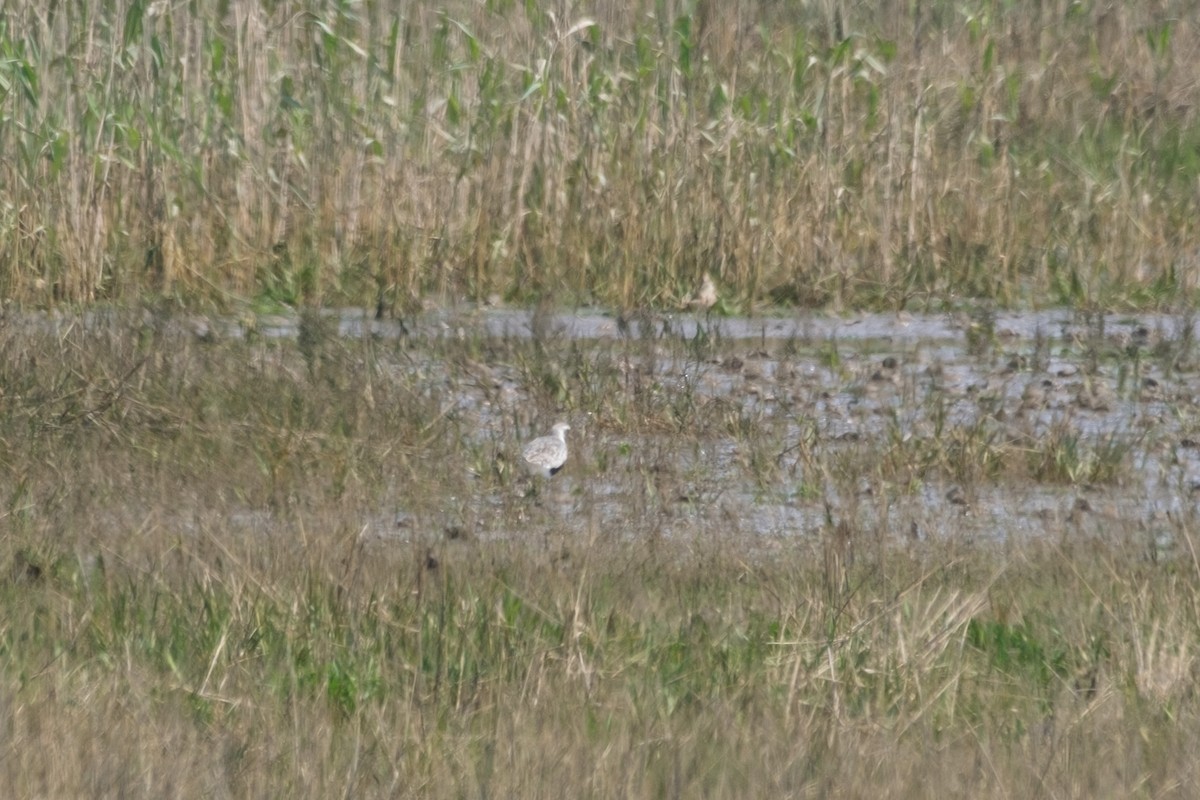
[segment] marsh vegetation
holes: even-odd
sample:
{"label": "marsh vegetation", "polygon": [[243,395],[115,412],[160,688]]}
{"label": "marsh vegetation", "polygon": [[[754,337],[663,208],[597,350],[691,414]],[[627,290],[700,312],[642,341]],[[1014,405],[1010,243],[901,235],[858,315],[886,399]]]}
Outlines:
{"label": "marsh vegetation", "polygon": [[[1184,319],[1149,334],[1139,321],[1080,319],[1043,338],[1000,337],[968,356],[964,331],[957,341],[724,338],[719,321],[702,336],[662,333],[575,339],[551,323],[547,335],[490,336],[475,315],[427,326],[440,335],[339,337],[336,321],[301,315],[296,338],[267,337],[251,326],[234,338],[150,312],[9,318],[0,327],[0,475],[6,498],[0,547],[0,656],[6,748],[2,781],[18,795],[413,797],[476,795],[709,796],[868,795],[926,797],[932,788],[975,796],[1187,796],[1197,780],[1196,652],[1200,569],[1195,557],[1196,377]],[[521,443],[560,416],[572,420],[571,460],[534,498],[519,492]]]}
{"label": "marsh vegetation", "polygon": [[[0,8],[0,641],[0,785],[17,797],[1183,797],[1200,785],[1200,563],[1194,546],[1200,466],[1195,300],[1198,242],[1197,27],[1190,2],[838,2],[424,3],[86,0],[48,5],[16,0]],[[559,420],[571,424],[569,460],[558,474],[525,492],[520,446]]]}
{"label": "marsh vegetation", "polygon": [[1003,305],[1155,306],[1193,296],[1198,263],[1197,27],[1188,2],[823,2],[780,4],[747,0],[525,4],[503,0],[407,4],[241,0],[183,8],[169,2],[98,0],[64,5],[17,1],[0,11],[0,291],[32,303],[138,298],[149,291],[194,304],[254,295],[265,303],[361,304],[405,311],[432,293],[459,298],[633,307],[677,305],[709,271],[725,291],[730,309],[785,305],[929,309],[985,297]]}

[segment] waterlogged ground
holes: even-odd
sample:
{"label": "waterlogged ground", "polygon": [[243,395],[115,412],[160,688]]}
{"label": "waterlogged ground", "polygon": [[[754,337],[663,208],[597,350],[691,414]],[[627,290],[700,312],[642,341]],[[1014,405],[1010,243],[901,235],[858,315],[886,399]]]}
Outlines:
{"label": "waterlogged ground", "polygon": [[[1197,561],[1192,547],[1199,479],[1195,323],[1184,314],[1133,318],[1072,315],[727,319],[469,310],[387,322],[347,313],[212,320],[166,312],[0,317],[0,619],[7,759],[1,781],[19,796],[385,796],[896,796],[1060,797],[1192,796],[1196,781]],[[515,464],[522,444],[560,420],[570,422],[571,459],[553,480],[532,484]]]}
{"label": "waterlogged ground", "polygon": [[[441,436],[419,444],[416,457],[460,473],[440,497],[412,496],[398,479],[380,507],[360,509],[363,540],[383,545],[564,534],[606,538],[747,533],[755,550],[834,529],[839,523],[874,540],[1004,541],[1034,537],[1116,537],[1143,544],[1150,559],[1171,555],[1200,501],[1200,432],[1194,319],[1181,315],[1083,315],[1073,312],[706,318],[688,314],[616,316],[592,311],[558,315],[475,308],[390,322],[347,311],[305,321],[286,315],[238,321],[174,320],[184,335],[204,340],[257,336],[269,341],[329,337],[377,340],[383,378],[412,386],[436,403],[449,423]],[[571,423],[569,465],[549,483],[530,485],[515,466],[520,444],[562,419]],[[277,524],[270,510],[234,511],[231,522],[268,535]]]}

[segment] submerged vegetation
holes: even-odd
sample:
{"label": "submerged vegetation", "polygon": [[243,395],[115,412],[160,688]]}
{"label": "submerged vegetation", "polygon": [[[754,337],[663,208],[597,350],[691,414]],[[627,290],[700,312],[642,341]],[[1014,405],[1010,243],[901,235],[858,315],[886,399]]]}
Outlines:
{"label": "submerged vegetation", "polygon": [[982,297],[1006,305],[1155,306],[1192,297],[1200,264],[1196,184],[1200,176],[1198,30],[1188,2],[934,2],[930,3],[608,2],[554,5],[496,0],[396,6],[377,2],[233,2],[209,4],[103,0],[48,5],[17,0],[0,14],[0,293],[35,304],[163,295],[191,302],[252,295],[271,303],[359,304],[403,311],[428,295],[634,307],[678,305],[708,271],[722,284],[724,309],[783,305],[928,309]]}

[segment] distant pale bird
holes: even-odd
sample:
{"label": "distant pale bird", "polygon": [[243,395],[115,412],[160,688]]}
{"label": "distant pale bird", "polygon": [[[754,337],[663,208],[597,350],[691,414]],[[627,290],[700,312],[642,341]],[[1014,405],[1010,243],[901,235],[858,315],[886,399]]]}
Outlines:
{"label": "distant pale bird", "polygon": [[709,273],[707,271],[703,273],[702,283],[688,304],[691,308],[708,312],[716,303],[718,299],[717,289]]}
{"label": "distant pale bird", "polygon": [[571,429],[569,424],[561,422],[554,425],[550,435],[534,439],[522,449],[522,459],[527,470],[531,473],[547,478],[559,471],[567,460],[568,450],[565,438],[565,432]]}

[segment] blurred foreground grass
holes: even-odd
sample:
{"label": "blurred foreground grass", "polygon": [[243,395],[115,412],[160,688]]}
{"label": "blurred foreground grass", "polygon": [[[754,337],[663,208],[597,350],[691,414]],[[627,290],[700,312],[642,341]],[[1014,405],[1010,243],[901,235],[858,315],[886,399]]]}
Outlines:
{"label": "blurred foreground grass", "polygon": [[1194,690],[1197,592],[1194,565],[1155,568],[1114,549],[1029,545],[1020,553],[890,552],[856,562],[844,589],[832,591],[811,548],[800,539],[765,562],[747,563],[733,541],[698,547],[567,538],[552,555],[527,542],[437,548],[437,558],[339,553],[333,543],[239,543],[212,528],[194,540],[146,529],[140,548],[81,564],[58,544],[6,538],[2,637],[6,785],[16,796],[277,797],[628,796],[757,796],[1188,797],[1197,781],[1197,703]]}

